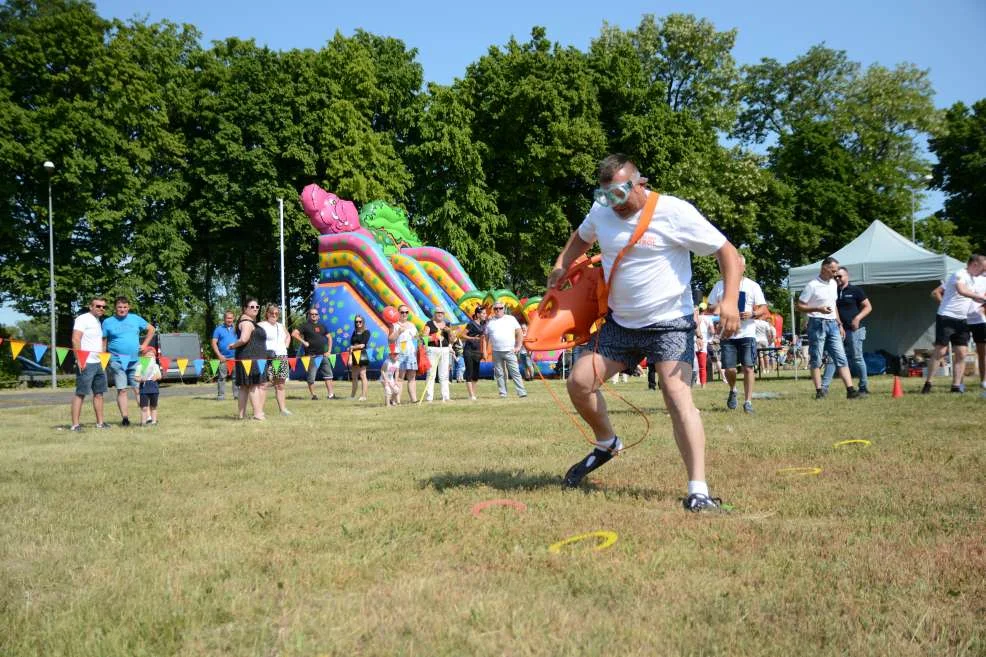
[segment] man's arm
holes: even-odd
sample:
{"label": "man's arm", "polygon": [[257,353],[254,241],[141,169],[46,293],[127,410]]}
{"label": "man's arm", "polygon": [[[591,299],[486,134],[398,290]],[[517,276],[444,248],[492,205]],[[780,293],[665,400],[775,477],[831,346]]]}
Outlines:
{"label": "man's arm", "polygon": [[944,285],[939,285],[931,292],[931,296],[937,301],[935,302],[941,303],[944,295]]}
{"label": "man's arm", "polygon": [[550,289],[554,288],[568,270],[571,265],[576,259],[587,251],[592,244],[585,242],[579,235],[576,229],[572,234],[556,260],[553,271],[549,275],[547,283],[547,287]]}
{"label": "man's arm", "polygon": [[151,342],[156,330],[153,325],[148,323],[146,329],[146,334],[143,342],[140,348],[140,353],[142,353],[147,349]]}
{"label": "man's arm", "polygon": [[852,319],[851,324],[852,330],[858,330],[861,322],[864,319],[872,312],[872,305],[869,299],[864,299],[860,305],[860,312]]}
{"label": "man's arm", "polygon": [[291,336],[299,341],[303,346],[307,348],[309,346],[298,329],[296,328],[291,332]]}
{"label": "man's arm", "polygon": [[226,360],[219,348],[217,342],[217,340],[214,336],[211,340],[211,346],[218,359],[221,361],[225,361]]}
{"label": "man's arm", "polygon": [[728,240],[716,252],[716,256],[723,281],[723,289],[722,298],[719,305],[720,329],[721,336],[727,339],[736,333],[740,326],[740,320],[738,306],[739,285],[741,278],[741,262],[737,250]]}
{"label": "man's arm", "polygon": [[[73,330],[71,340],[73,350],[81,350],[81,340],[83,333],[79,330]],[[104,344],[105,346],[105,339]]]}
{"label": "man's arm", "polygon": [[514,352],[519,353],[523,345],[523,334],[522,330],[519,326],[515,331],[515,341]]}
{"label": "man's arm", "polygon": [[970,288],[961,281],[956,281],[956,291],[961,295],[974,300],[980,303],[986,303],[986,296],[977,294],[974,289]]}

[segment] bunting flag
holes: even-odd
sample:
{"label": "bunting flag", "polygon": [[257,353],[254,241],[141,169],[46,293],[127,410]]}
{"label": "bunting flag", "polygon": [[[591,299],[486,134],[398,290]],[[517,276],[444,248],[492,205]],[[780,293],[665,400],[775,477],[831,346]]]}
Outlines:
{"label": "bunting flag", "polygon": [[334,369],[336,363],[337,357],[335,354],[329,354],[328,356],[330,364]]}
{"label": "bunting flag", "polygon": [[88,358],[90,352],[83,350],[75,350],[77,365],[80,371],[84,369],[87,364]]}
{"label": "bunting flag", "polygon": [[244,369],[247,376],[249,376],[252,368],[253,361],[248,359],[246,360],[242,360],[240,361]]}
{"label": "bunting flag", "polygon": [[361,366],[363,359],[363,349],[357,349],[352,351],[351,359],[353,366]]}
{"label": "bunting flag", "polygon": [[12,353],[12,358],[16,359],[23,348],[27,342],[10,339],[10,345]]}
{"label": "bunting flag", "polygon": [[107,352],[99,352],[99,360],[102,367],[105,370],[111,358],[111,354]]}
{"label": "bunting flag", "polygon": [[187,368],[188,362],[188,358],[182,358],[180,357],[176,359],[176,363],[178,368],[179,376],[183,376]]}
{"label": "bunting flag", "polygon": [[289,368],[293,371],[296,367],[298,358],[294,357],[290,357],[292,358],[288,358]]}
{"label": "bunting flag", "polygon": [[273,359],[271,362],[271,366],[275,372],[279,372],[280,371],[281,359]]}
{"label": "bunting flag", "polygon": [[159,360],[162,373],[167,373],[170,366],[171,360],[170,358],[164,356],[160,356]]}
{"label": "bunting flag", "polygon": [[383,359],[385,350],[385,347],[381,347],[383,346],[377,348],[377,353],[378,359]]}
{"label": "bunting flag", "polygon": [[146,372],[151,360],[150,358],[145,356],[138,357],[138,375],[142,376],[144,372]]}
{"label": "bunting flag", "polygon": [[235,361],[232,359],[228,359],[225,361],[227,369],[228,376],[233,376],[235,368]]}
{"label": "bunting flag", "polygon": [[255,359],[257,364],[259,373],[261,376],[264,374],[266,367],[267,363],[267,359]]}
{"label": "bunting flag", "polygon": [[193,368],[195,372],[196,376],[200,376],[204,365],[204,360],[200,358],[192,360]]}
{"label": "bunting flag", "polygon": [[219,368],[221,362],[217,359],[209,359],[209,363],[211,371],[214,376],[217,375]]}
{"label": "bunting flag", "polygon": [[322,356],[316,356],[313,360],[313,365],[317,371],[325,357]]}
{"label": "bunting flag", "polygon": [[43,357],[48,348],[47,345],[39,344],[33,344],[34,360],[39,363]]}
{"label": "bunting flag", "polygon": [[[342,352],[341,354],[344,366],[348,367],[349,363],[349,352]],[[354,365],[355,363],[355,358],[354,360]]]}
{"label": "bunting flag", "polygon": [[63,347],[57,347],[56,350],[57,364],[62,365],[64,360],[68,353],[70,349]]}
{"label": "bunting flag", "polygon": [[311,358],[310,356],[302,356],[301,359],[302,365],[305,371],[307,372],[309,368],[310,364]]}

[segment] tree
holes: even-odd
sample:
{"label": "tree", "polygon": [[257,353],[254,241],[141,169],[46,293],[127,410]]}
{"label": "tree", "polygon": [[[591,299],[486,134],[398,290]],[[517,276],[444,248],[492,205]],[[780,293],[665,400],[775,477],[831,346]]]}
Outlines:
{"label": "tree", "polygon": [[986,98],[974,103],[971,109],[962,103],[957,103],[945,112],[942,132],[930,140],[930,149],[939,159],[933,170],[933,185],[946,194],[943,217],[954,224],[956,233],[967,237],[977,253],[986,253]]}

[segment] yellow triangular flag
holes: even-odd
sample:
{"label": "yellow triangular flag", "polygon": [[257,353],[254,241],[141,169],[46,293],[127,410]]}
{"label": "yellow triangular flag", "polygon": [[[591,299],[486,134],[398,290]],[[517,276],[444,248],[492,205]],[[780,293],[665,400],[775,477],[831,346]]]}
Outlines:
{"label": "yellow triangular flag", "polygon": [[111,354],[107,352],[100,352],[98,355],[102,367],[105,369],[111,357]]}
{"label": "yellow triangular flag", "polygon": [[23,348],[27,342],[10,339],[10,343],[12,354],[12,358],[16,359]]}
{"label": "yellow triangular flag", "polygon": [[251,371],[253,362],[254,361],[247,359],[240,361],[244,368],[246,374],[249,375]]}
{"label": "yellow triangular flag", "polygon": [[188,363],[188,358],[177,358],[176,361],[180,376],[184,374]]}
{"label": "yellow triangular flag", "polygon": [[309,356],[302,356],[301,359],[303,366],[306,372],[309,368],[311,357]]}

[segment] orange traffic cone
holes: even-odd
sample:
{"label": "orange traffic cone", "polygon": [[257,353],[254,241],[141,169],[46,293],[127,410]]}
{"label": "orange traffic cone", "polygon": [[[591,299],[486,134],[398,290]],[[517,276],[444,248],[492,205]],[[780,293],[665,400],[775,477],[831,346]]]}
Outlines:
{"label": "orange traffic cone", "polygon": [[892,398],[899,398],[904,396],[899,376],[895,376],[893,385],[892,394]]}

